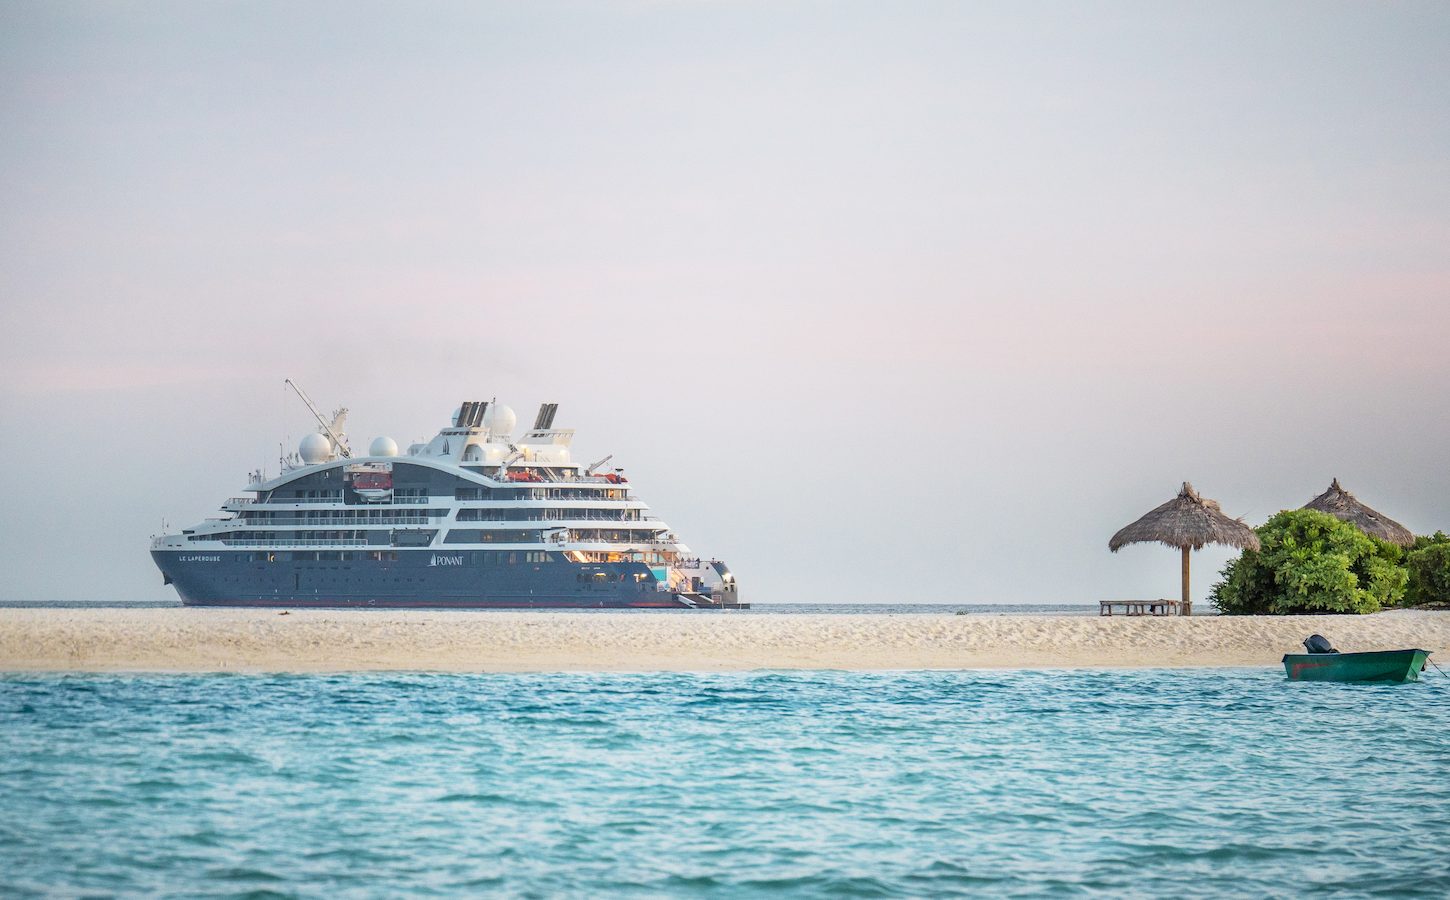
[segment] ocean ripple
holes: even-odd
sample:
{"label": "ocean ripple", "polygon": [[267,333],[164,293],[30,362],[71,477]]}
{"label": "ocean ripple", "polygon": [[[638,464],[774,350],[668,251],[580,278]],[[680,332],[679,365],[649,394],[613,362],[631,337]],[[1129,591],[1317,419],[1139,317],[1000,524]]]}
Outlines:
{"label": "ocean ripple", "polygon": [[1391,688],[1288,684],[1273,670],[531,675],[0,676],[0,895],[156,894],[389,896],[406,894],[812,896],[888,897],[934,895],[1296,896],[1304,894],[1443,896],[1450,870],[1443,848],[1450,837],[1450,680]]}

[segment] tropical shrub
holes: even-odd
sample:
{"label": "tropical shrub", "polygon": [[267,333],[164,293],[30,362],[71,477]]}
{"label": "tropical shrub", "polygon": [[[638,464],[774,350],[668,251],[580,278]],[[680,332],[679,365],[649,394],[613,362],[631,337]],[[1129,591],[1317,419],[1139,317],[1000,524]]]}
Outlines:
{"label": "tropical shrub", "polygon": [[1356,527],[1320,511],[1302,509],[1280,512],[1256,530],[1262,545],[1259,551],[1246,551],[1228,563],[1209,597],[1216,608],[1223,614],[1371,613],[1399,603],[1404,597],[1408,573],[1399,563],[1403,553],[1399,547],[1366,535]]}
{"label": "tropical shrub", "polygon": [[1432,535],[1424,535],[1416,536],[1414,545],[1409,550],[1409,552],[1415,552],[1432,546],[1450,544],[1450,535],[1446,535],[1443,531],[1437,531]]}
{"label": "tropical shrub", "polygon": [[1417,538],[1415,546],[1408,554],[1405,561],[1408,577],[1405,603],[1415,605],[1433,603],[1450,603],[1450,538],[1441,531],[1432,536],[1422,536]]}

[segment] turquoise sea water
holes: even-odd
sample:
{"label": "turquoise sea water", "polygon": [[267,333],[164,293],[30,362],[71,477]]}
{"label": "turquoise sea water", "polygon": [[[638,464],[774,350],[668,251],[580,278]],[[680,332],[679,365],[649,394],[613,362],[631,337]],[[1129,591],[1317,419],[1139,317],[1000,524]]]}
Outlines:
{"label": "turquoise sea water", "polygon": [[1450,681],[1388,687],[1288,684],[1279,670],[1025,672],[779,673],[695,675],[0,676],[0,895],[392,896],[402,894],[538,896],[781,895],[905,896],[964,894],[1163,896],[1444,895],[1450,886]]}

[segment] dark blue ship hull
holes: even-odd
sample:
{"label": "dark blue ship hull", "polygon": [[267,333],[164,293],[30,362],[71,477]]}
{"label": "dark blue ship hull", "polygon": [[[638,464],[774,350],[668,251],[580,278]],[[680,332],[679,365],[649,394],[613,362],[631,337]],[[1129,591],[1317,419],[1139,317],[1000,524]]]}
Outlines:
{"label": "dark blue ship hull", "polygon": [[687,608],[693,605],[659,586],[655,573],[644,563],[572,563],[557,553],[411,549],[375,551],[152,551],[153,559],[184,604],[196,606],[426,608],[527,608],[562,607],[585,608]]}

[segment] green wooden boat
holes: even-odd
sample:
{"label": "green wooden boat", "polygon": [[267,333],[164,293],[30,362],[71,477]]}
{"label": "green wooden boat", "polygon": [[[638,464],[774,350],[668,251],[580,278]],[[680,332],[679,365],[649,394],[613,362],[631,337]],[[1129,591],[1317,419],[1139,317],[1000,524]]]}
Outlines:
{"label": "green wooden boat", "polygon": [[1289,681],[1324,681],[1358,683],[1403,683],[1417,681],[1431,651],[1421,649],[1401,649],[1374,652],[1288,654],[1282,658]]}

